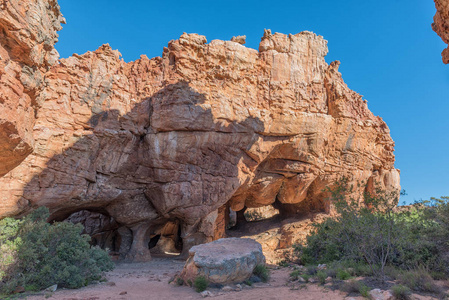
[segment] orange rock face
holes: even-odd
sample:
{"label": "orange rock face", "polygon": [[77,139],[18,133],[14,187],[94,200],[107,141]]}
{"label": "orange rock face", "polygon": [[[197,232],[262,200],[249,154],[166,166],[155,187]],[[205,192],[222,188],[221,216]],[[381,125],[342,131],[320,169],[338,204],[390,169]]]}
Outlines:
{"label": "orange rock face", "polygon": [[[432,25],[433,30],[437,33],[446,44],[449,44],[449,0],[434,0],[437,11],[434,17],[434,22]],[[442,53],[442,59],[445,64],[449,64],[449,45]]]}
{"label": "orange rock face", "polygon": [[44,75],[45,83],[36,95],[40,103],[33,128],[34,150],[22,163],[0,179],[0,217],[20,214],[42,205],[49,207],[54,220],[62,220],[79,211],[90,211],[110,216],[130,245],[116,246],[122,258],[133,260],[149,260],[152,237],[165,238],[166,224],[176,224],[180,229],[170,229],[170,234],[181,240],[185,255],[191,246],[221,237],[225,232],[229,209],[242,213],[246,209],[274,204],[283,215],[293,215],[316,211],[331,212],[323,189],[345,175],[356,187],[353,196],[359,198],[377,181],[389,191],[399,191],[399,171],[394,168],[394,145],[385,122],[371,113],[362,97],[347,87],[338,71],[339,62],[326,63],[327,41],[311,32],[288,35],[266,31],[260,44],[259,51],[244,47],[239,42],[214,40],[207,44],[206,37],[195,34],[183,34],[179,40],[171,41],[161,57],[149,59],[145,56],[134,62],[126,63],[120,59],[120,53],[105,45],[95,51],[61,60]]}
{"label": "orange rock face", "polygon": [[0,135],[0,177],[16,166],[33,151],[34,142],[33,131],[36,110],[41,102],[39,95],[45,84],[44,74],[48,69],[48,67],[56,62],[59,56],[57,52],[53,47],[57,40],[56,31],[62,28],[60,23],[65,21],[59,11],[59,7],[54,0],[25,1],[21,0],[13,0],[0,2]]}

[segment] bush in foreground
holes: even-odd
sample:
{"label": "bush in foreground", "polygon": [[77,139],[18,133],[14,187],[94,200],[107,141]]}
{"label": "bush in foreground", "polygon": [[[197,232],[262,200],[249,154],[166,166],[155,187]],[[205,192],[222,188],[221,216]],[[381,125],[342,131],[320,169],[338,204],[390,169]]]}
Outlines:
{"label": "bush in foreground", "polygon": [[253,271],[253,274],[257,276],[261,279],[262,282],[266,282],[269,280],[270,276],[270,272],[266,266],[261,264],[260,264],[256,266]]}
{"label": "bush in foreground", "polygon": [[114,266],[106,251],[89,245],[90,236],[81,234],[83,230],[82,225],[65,222],[55,223],[51,225],[45,221],[49,216],[48,208],[42,207],[20,220],[7,218],[0,221],[0,293],[11,294],[19,285],[28,290],[41,290],[57,283],[58,287],[77,288],[87,285],[92,282],[101,279],[103,272],[112,270]]}
{"label": "bush in foreground", "polygon": [[403,270],[413,270],[425,265],[428,271],[440,277],[444,274],[449,275],[449,258],[446,254],[449,249],[448,239],[449,235],[449,209],[448,198],[434,199],[426,205],[418,205],[411,209],[399,212],[395,208],[399,195],[388,194],[378,189],[374,196],[369,194],[365,195],[365,200],[363,204],[347,196],[352,193],[352,189],[344,178],[335,188],[327,190],[331,195],[331,200],[336,208],[337,218],[330,218],[319,224],[315,224],[315,230],[308,236],[306,245],[296,245],[296,252],[302,264],[314,264],[350,261],[357,266],[366,265],[369,269],[363,271],[384,280],[386,275],[386,270],[391,267]]}
{"label": "bush in foreground", "polygon": [[205,276],[199,276],[197,277],[196,277],[193,283],[194,287],[197,293],[198,292],[202,292],[207,289],[208,285],[208,282]]}

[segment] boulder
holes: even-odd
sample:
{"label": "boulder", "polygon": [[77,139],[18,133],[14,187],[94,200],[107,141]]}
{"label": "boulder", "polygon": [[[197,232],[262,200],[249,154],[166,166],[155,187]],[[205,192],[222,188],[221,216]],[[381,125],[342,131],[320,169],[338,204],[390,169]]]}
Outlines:
{"label": "boulder", "polygon": [[369,290],[370,299],[375,300],[391,300],[395,299],[391,292],[389,291],[385,291],[378,289],[374,289],[370,291]]}
{"label": "boulder", "polygon": [[180,276],[186,282],[192,281],[199,276],[205,276],[209,283],[222,284],[224,285],[232,283],[242,282],[248,279],[252,276],[254,268],[258,265],[265,264],[265,258],[262,252],[262,248],[260,244],[254,240],[242,238],[228,238],[226,239],[221,239],[208,243],[192,247],[189,253],[189,257]]}

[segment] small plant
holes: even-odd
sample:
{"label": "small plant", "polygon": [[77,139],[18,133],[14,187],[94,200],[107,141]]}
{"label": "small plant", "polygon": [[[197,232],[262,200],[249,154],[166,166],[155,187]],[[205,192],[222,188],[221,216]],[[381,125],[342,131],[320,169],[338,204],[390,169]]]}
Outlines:
{"label": "small plant", "polygon": [[261,264],[260,264],[256,266],[253,271],[253,274],[257,276],[261,279],[262,282],[266,282],[268,281],[270,277],[270,273],[266,266]]}
{"label": "small plant", "polygon": [[336,278],[337,272],[337,270],[332,268],[330,268],[326,270],[325,271],[328,277],[335,278]]}
{"label": "small plant", "polygon": [[282,260],[278,262],[278,266],[283,267],[288,267],[289,265],[288,261],[284,259],[285,260]]}
{"label": "small plant", "polygon": [[208,285],[208,282],[205,276],[197,276],[194,280],[193,285],[196,291],[197,292],[199,293],[207,289]]}
{"label": "small plant", "polygon": [[349,293],[358,293],[362,295],[363,297],[368,298],[369,298],[369,294],[370,288],[363,283],[364,282],[354,280],[350,280],[352,281],[347,282],[343,285],[341,289],[346,292]]}
{"label": "small plant", "polygon": [[297,280],[299,278],[300,272],[299,270],[295,270],[291,272],[290,275],[289,275],[292,280]]}
{"label": "small plant", "polygon": [[248,279],[249,280],[245,280],[244,283],[249,286],[252,286],[253,282],[252,281]]}
{"label": "small plant", "polygon": [[318,279],[320,284],[324,285],[326,281],[327,275],[327,273],[321,270],[319,271],[318,271],[316,275],[317,275]]}
{"label": "small plant", "polygon": [[350,278],[351,276],[346,270],[340,269],[337,272],[336,277],[337,279],[342,280],[346,280]]}
{"label": "small plant", "polygon": [[407,300],[411,299],[410,294],[411,296],[411,291],[407,286],[401,285],[394,285],[391,289],[393,295],[395,299],[402,300]]}
{"label": "small plant", "polygon": [[302,277],[305,281],[307,284],[309,282],[310,276],[311,275],[305,274],[303,275],[302,276]]}
{"label": "small plant", "polygon": [[362,282],[359,282],[359,292],[362,296],[366,298],[370,298],[369,292],[370,290],[371,289]]}
{"label": "small plant", "polygon": [[184,281],[181,277],[177,277],[176,281],[176,285],[179,286],[180,286],[184,285]]}
{"label": "small plant", "polygon": [[418,269],[402,273],[399,277],[399,281],[401,282],[412,290],[424,292],[436,293],[440,293],[441,289],[436,285],[434,281],[430,275],[426,270],[422,269]]}
{"label": "small plant", "polygon": [[312,275],[312,276],[317,274],[318,270],[316,266],[308,266],[307,269],[307,273],[308,275]]}

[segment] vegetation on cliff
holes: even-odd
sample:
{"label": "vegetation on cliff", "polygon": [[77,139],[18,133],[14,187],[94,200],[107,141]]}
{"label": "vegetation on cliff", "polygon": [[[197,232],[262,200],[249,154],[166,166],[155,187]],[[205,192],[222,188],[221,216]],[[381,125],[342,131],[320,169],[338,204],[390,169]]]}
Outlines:
{"label": "vegetation on cliff", "polygon": [[46,222],[49,215],[48,208],[42,207],[21,219],[6,218],[0,221],[0,294],[8,294],[23,289],[33,291],[41,290],[55,284],[59,287],[78,288],[101,279],[103,272],[112,270],[114,265],[105,250],[89,246],[90,236],[81,234],[83,230],[82,225],[65,222],[50,224]]}
{"label": "vegetation on cliff", "polygon": [[308,265],[327,264],[329,273],[347,270],[354,276],[371,276],[384,282],[388,279],[397,280],[411,289],[417,291],[434,292],[438,291],[432,279],[445,279],[449,277],[449,258],[447,254],[449,250],[449,197],[434,198],[405,208],[396,207],[398,195],[386,193],[379,189],[373,195],[367,193],[363,205],[350,197],[352,187],[343,179],[334,189],[328,189],[337,212],[337,216],[315,224],[315,229],[307,238],[307,243],[295,247],[296,257],[301,264]]}

